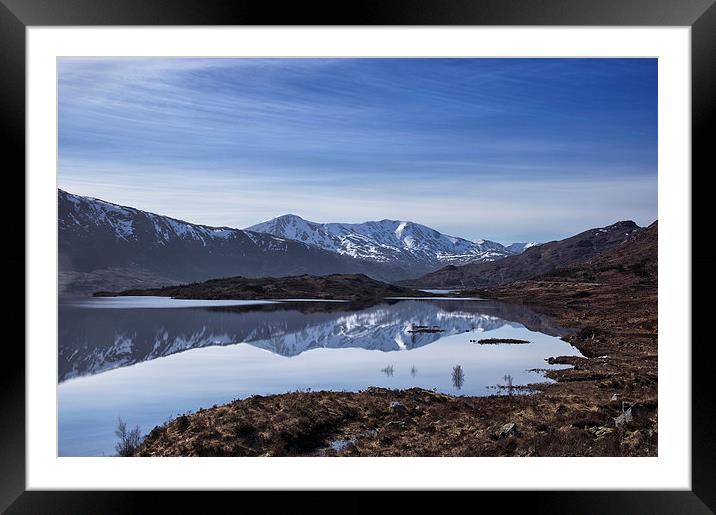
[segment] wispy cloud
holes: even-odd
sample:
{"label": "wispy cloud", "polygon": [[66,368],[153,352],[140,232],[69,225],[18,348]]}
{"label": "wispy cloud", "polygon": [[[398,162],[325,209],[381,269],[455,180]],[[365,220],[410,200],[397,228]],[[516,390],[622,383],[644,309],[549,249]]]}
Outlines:
{"label": "wispy cloud", "polygon": [[618,219],[631,218],[646,224],[656,218],[656,64],[654,60],[486,59],[71,59],[60,60],[60,185],[66,189],[202,223],[242,226],[289,211],[318,220],[359,221],[374,218],[412,219],[461,236],[499,239],[549,239]]}

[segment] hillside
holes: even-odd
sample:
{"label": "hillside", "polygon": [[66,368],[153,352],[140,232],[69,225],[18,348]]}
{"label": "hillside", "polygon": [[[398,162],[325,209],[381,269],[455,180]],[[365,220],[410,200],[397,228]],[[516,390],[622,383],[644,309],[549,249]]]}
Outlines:
{"label": "hillside", "polygon": [[637,232],[622,244],[600,254],[593,258],[564,267],[551,275],[558,277],[606,283],[656,285],[658,274],[658,222],[655,221],[645,229]]}
{"label": "hillside", "polygon": [[595,257],[622,244],[643,229],[631,221],[621,221],[606,227],[591,229],[566,239],[529,247],[521,254],[508,257],[498,261],[457,266],[449,266],[415,279],[397,282],[405,286],[420,288],[485,288],[550,274],[557,270]]}

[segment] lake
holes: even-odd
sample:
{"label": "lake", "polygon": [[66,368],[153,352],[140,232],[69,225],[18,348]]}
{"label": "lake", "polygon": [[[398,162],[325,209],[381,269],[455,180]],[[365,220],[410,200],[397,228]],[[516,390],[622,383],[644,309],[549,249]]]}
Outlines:
{"label": "lake", "polygon": [[[271,394],[302,390],[362,390],[371,386],[394,388],[420,387],[456,395],[493,395],[515,392],[507,387],[547,381],[544,370],[564,367],[546,364],[546,357],[582,354],[559,337],[567,333],[546,318],[523,307],[482,300],[391,300],[371,305],[296,299],[288,301],[198,301],[148,297],[61,299],[59,310],[58,392],[59,412],[59,456],[100,456],[113,454],[118,416],[131,426],[139,425],[143,434],[176,415],[256,394]],[[486,338],[529,340],[529,344],[484,345],[471,341]]]}

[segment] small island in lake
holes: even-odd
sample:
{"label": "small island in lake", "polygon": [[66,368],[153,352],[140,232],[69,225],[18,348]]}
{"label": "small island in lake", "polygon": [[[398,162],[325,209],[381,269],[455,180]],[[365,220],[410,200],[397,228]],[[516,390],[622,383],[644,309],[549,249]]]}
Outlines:
{"label": "small island in lake", "polygon": [[319,276],[305,274],[300,276],[248,278],[242,276],[206,280],[208,281],[159,288],[139,289],[131,289],[118,292],[101,291],[94,293],[95,297],[138,296],[158,296],[182,299],[224,300],[229,299],[249,300],[260,299],[295,299],[302,298],[355,301],[373,299],[383,299],[389,297],[440,297],[440,296],[409,288],[385,283],[371,278],[363,274],[334,274]]}
{"label": "small island in lake", "polygon": [[485,339],[481,339],[476,342],[482,344],[527,344],[532,342],[527,340],[507,338],[489,338]]}

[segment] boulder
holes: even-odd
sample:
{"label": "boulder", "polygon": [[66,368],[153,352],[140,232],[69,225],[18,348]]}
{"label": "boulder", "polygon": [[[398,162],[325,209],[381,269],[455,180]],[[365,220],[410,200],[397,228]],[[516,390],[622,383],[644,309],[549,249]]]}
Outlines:
{"label": "boulder", "polygon": [[407,408],[401,403],[397,401],[392,401],[389,405],[389,409],[394,412],[399,414],[403,414],[407,413]]}
{"label": "boulder", "polygon": [[503,439],[508,437],[512,435],[518,435],[519,433],[517,427],[514,423],[506,423],[497,431],[496,435],[499,439]]}
{"label": "boulder", "polygon": [[636,403],[631,405],[628,409],[625,410],[626,403],[624,403],[622,407],[622,414],[614,419],[616,428],[619,428],[632,423],[635,418],[639,418],[643,417],[647,415],[648,411],[645,407],[641,405]]}

